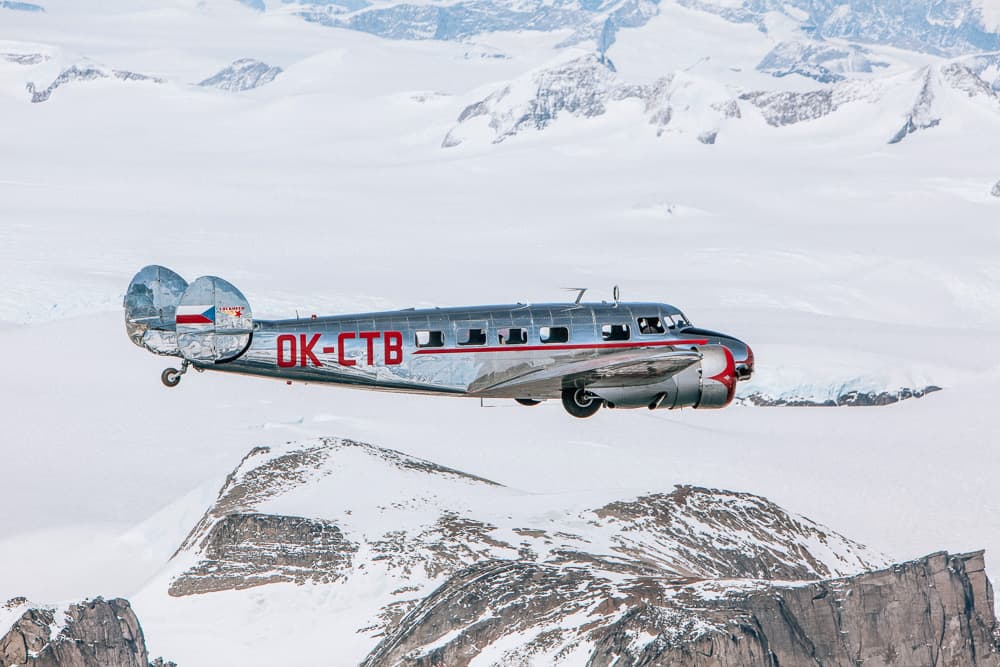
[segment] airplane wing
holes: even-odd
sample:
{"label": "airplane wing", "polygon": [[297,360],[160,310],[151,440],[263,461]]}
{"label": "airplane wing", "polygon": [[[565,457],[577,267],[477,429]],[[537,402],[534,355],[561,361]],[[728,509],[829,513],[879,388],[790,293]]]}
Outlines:
{"label": "airplane wing", "polygon": [[669,351],[653,348],[641,348],[621,351],[563,364],[528,370],[522,374],[490,386],[487,390],[490,394],[499,395],[532,394],[558,391],[565,387],[597,387],[618,386],[624,383],[654,383],[665,379],[698,362],[702,358],[699,353],[691,350]]}

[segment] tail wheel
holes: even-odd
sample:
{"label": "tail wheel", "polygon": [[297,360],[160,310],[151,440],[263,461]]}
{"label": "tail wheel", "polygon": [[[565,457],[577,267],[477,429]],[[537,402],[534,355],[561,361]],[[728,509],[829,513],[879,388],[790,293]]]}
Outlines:
{"label": "tail wheel", "polygon": [[540,400],[520,398],[514,400],[519,404],[525,406],[535,406],[540,404],[541,402]]}
{"label": "tail wheel", "polygon": [[178,385],[181,379],[181,373],[179,370],[172,368],[166,368],[161,374],[161,382],[167,387],[174,387]]}
{"label": "tail wheel", "polygon": [[603,400],[581,388],[568,388],[563,390],[562,397],[562,403],[567,412],[571,415],[578,418],[585,418],[593,416],[603,405]]}

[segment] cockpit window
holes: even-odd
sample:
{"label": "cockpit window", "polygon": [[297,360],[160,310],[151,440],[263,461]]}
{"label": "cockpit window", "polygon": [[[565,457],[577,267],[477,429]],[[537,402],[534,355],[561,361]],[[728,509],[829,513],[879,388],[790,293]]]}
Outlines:
{"label": "cockpit window", "polygon": [[605,341],[625,341],[630,339],[630,328],[628,324],[604,324],[601,328],[602,339]]}
{"label": "cockpit window", "polygon": [[640,334],[647,335],[663,334],[665,331],[662,321],[659,317],[639,317],[637,320]]}
{"label": "cockpit window", "polygon": [[514,345],[525,344],[527,341],[527,329],[523,328],[513,328],[503,328],[498,331],[498,341],[500,345]]}
{"label": "cockpit window", "polygon": [[691,326],[682,313],[678,313],[668,314],[664,314],[663,321],[670,330]]}

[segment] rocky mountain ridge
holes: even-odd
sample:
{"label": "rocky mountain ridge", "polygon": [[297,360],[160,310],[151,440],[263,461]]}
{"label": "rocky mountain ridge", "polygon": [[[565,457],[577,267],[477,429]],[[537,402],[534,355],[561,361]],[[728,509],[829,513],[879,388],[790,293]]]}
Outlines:
{"label": "rocky mountain ridge", "polygon": [[[448,665],[452,667],[545,664],[584,664],[597,666],[702,667],[765,667],[814,664],[837,667],[909,665],[994,666],[999,664],[991,585],[985,577],[982,552],[954,555],[939,553],[878,571],[832,580],[796,584],[762,581],[680,582],[649,578],[624,585],[583,571],[501,563],[476,565],[449,580],[402,620],[394,633],[385,638],[363,663],[363,667]],[[616,606],[629,609],[625,614],[607,613]]]}
{"label": "rocky mountain ridge", "polygon": [[[254,449],[228,478],[215,503],[179,548],[174,560],[185,565],[170,584],[170,595],[181,596],[286,581],[328,583],[358,575],[357,567],[376,559],[384,573],[411,587],[415,581],[432,582],[472,562],[517,559],[554,563],[580,557],[622,572],[687,577],[757,577],[801,580],[848,574],[886,564],[885,558],[804,518],[791,515],[756,495],[682,486],[667,494],[652,494],[590,507],[569,506],[564,517],[550,517],[530,496],[486,480],[396,452],[349,440],[325,438],[285,447]],[[345,472],[362,468],[367,476],[382,480],[380,492],[355,490]],[[319,515],[300,504],[303,495],[325,498],[323,506],[334,508]]]}
{"label": "rocky mountain ridge", "polygon": [[[860,646],[892,647],[907,619],[919,618],[918,632],[930,632],[941,609],[968,609],[956,591],[968,591],[974,609],[941,640],[960,647],[963,660],[976,650],[980,658],[954,664],[997,666],[989,638],[995,623],[981,554],[933,557],[891,569],[887,558],[752,494],[678,485],[673,491],[621,498],[531,496],[482,478],[393,451],[346,439],[324,438],[251,451],[226,480],[216,500],[175,553],[166,592],[189,607],[220,593],[266,596],[273,586],[297,585],[330,591],[370,590],[376,580],[380,593],[373,617],[356,617],[357,631],[373,645],[364,666],[481,664],[716,665],[772,664],[766,655],[796,665],[808,645],[843,660]],[[908,602],[873,621],[854,601],[870,600],[857,591],[877,590],[887,599],[902,595]],[[923,602],[932,582],[948,599],[924,614]],[[942,572],[967,572],[948,579]]]}
{"label": "rocky mountain ridge", "polygon": [[988,72],[984,63],[954,61],[938,67],[927,66],[915,73],[884,78],[848,79],[809,61],[818,58],[815,50],[797,53],[803,59],[769,63],[768,68],[785,75],[806,67],[809,77],[832,83],[812,90],[761,90],[736,93],[729,87],[679,71],[668,74],[649,84],[631,84],[602,56],[590,54],[528,73],[499,87],[485,97],[466,106],[441,143],[446,149],[483,136],[483,132],[471,126],[486,124],[492,143],[499,143],[525,131],[544,129],[563,115],[591,118],[605,115],[611,105],[633,100],[640,102],[647,122],[655,128],[655,135],[677,128],[704,143],[714,143],[726,123],[757,113],[768,125],[778,128],[823,119],[846,106],[863,104],[883,112],[887,100],[910,95],[913,103],[899,109],[900,128],[886,138],[893,145],[913,133],[938,126],[944,116],[942,98],[966,99],[1000,116],[1000,94],[975,71]]}
{"label": "rocky mountain ridge", "polygon": [[33,82],[26,83],[26,89],[31,98],[31,103],[39,103],[47,101],[56,89],[72,82],[97,80],[102,79],[115,79],[126,82],[141,81],[160,84],[164,81],[159,78],[124,70],[117,70],[94,64],[82,63],[65,68],[45,89],[38,90]]}
{"label": "rocky mountain ridge", "polygon": [[[548,31],[571,29],[573,35],[565,44],[596,40],[599,52],[605,53],[619,27],[639,27],[661,11],[659,0],[566,0],[558,3],[497,0],[461,0],[457,2],[374,4],[366,0],[282,0],[280,10],[294,13],[305,20],[327,26],[358,30],[391,39],[457,40],[484,33],[517,30]],[[951,57],[974,52],[1000,51],[1000,34],[976,0],[864,1],[840,4],[823,0],[795,0],[788,2],[773,0],[678,0],[678,4],[690,9],[711,13],[734,23],[752,23],[765,33],[770,30],[769,20],[779,16],[783,22],[795,25],[803,38],[813,41],[822,52],[824,40],[838,39],[863,44],[881,45]],[[262,4],[255,0],[247,5],[262,11]]]}

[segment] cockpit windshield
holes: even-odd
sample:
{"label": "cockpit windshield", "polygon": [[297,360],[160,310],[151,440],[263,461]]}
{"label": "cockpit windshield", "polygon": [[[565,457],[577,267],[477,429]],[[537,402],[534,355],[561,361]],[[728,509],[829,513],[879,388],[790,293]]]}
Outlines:
{"label": "cockpit windshield", "polygon": [[691,326],[690,322],[682,312],[678,311],[676,313],[664,314],[664,320],[670,329],[682,329]]}

